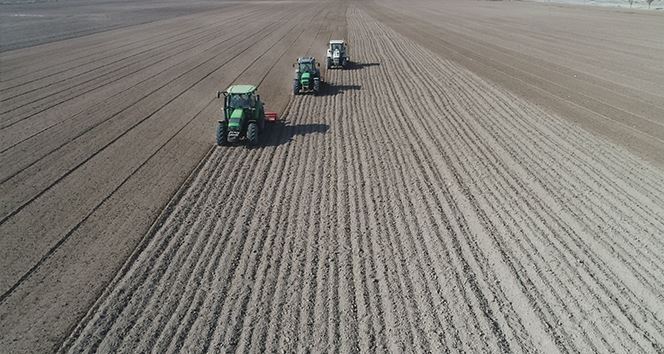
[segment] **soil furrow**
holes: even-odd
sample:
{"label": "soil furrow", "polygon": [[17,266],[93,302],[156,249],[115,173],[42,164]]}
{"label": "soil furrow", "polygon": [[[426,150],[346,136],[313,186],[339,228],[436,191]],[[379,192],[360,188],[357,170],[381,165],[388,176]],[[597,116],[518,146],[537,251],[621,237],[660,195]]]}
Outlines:
{"label": "soil furrow", "polygon": [[[91,155],[77,165],[72,169],[68,171],[49,186],[38,194],[20,206],[2,219],[2,223],[6,222],[11,217],[21,210],[31,202],[48,191],[60,181],[67,177],[78,168],[95,157],[107,147],[111,145],[115,141],[123,137],[126,133],[153,116],[160,110],[185,92],[185,90],[165,104],[158,108],[157,110],[133,125],[124,133],[105,145],[102,149]],[[190,85],[190,88],[210,75],[212,73],[208,73],[202,78]],[[223,64],[214,69],[215,71],[220,69],[223,65]],[[213,101],[208,101],[206,108]],[[266,35],[261,38],[266,38]]]}
{"label": "soil furrow", "polygon": [[[658,13],[560,6],[527,2],[476,2],[419,0],[406,4],[391,0],[359,3],[339,2],[211,2],[207,10],[0,54],[10,70],[0,85],[6,129],[0,131],[0,249],[4,249],[0,306],[0,346],[11,351],[108,352],[660,352],[664,347],[663,275],[664,175],[653,154],[661,139],[659,93],[652,89],[664,72],[655,60],[664,47],[643,32],[646,25],[659,30]],[[212,98],[216,91],[241,82],[256,85],[268,111],[281,111],[280,121],[261,134],[258,146],[212,146],[221,102]],[[294,58],[311,54],[320,62],[324,85],[321,93],[292,95]],[[352,61],[345,69],[325,69],[326,41],[345,38]],[[25,18],[26,23],[59,23],[55,18]],[[111,0],[108,6],[138,6],[129,0]],[[173,0],[149,0],[170,9]],[[91,29],[80,24],[70,34]]]}
{"label": "soil furrow", "polygon": [[[216,39],[216,33],[209,33],[216,28],[211,28],[204,31],[204,35],[200,38],[192,39],[186,37],[180,45],[169,44],[161,46],[159,51],[152,51],[148,49],[141,52],[143,55],[133,62],[120,64],[116,67],[109,70],[105,70],[101,73],[89,78],[85,77],[79,81],[75,81],[69,86],[64,85],[70,78],[61,80],[43,87],[47,94],[34,99],[35,93],[29,92],[31,101],[19,102],[12,106],[12,102],[4,104],[9,109],[0,114],[7,117],[0,128],[4,130],[27,120],[33,120],[41,113],[47,112],[54,108],[61,109],[61,105],[66,103],[71,107],[77,98],[80,102],[82,97],[92,96],[96,91],[116,82],[122,83],[128,81],[122,79],[129,78],[145,69],[149,68],[187,50],[173,51],[180,46],[186,46],[190,49],[199,47],[203,44],[207,45],[210,39]],[[48,88],[57,83],[58,85],[57,91]],[[218,31],[231,23],[226,23],[219,26]],[[157,61],[149,62],[153,59]]]}

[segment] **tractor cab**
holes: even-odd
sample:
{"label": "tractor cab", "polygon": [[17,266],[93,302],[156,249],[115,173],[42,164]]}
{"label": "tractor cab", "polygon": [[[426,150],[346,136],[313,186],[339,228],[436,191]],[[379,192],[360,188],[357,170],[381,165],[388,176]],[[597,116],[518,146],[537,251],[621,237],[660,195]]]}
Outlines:
{"label": "tractor cab", "polygon": [[334,53],[338,53],[340,54],[345,52],[345,43],[343,42],[331,42],[330,45],[330,50]]}
{"label": "tractor cab", "polygon": [[313,73],[316,71],[317,67],[316,63],[315,58],[302,58],[298,59],[298,66],[297,71],[301,73]]}
{"label": "tractor cab", "polygon": [[224,114],[227,116],[236,110],[246,110],[244,109],[255,110],[259,104],[259,99],[256,87],[252,85],[234,85],[230,87],[224,92],[218,92],[218,98],[223,94],[224,96]]}
{"label": "tractor cab", "polygon": [[238,108],[242,109],[254,107],[256,99],[255,95],[251,93],[242,94],[241,92],[237,94],[232,94],[227,96],[227,107],[233,108]]}

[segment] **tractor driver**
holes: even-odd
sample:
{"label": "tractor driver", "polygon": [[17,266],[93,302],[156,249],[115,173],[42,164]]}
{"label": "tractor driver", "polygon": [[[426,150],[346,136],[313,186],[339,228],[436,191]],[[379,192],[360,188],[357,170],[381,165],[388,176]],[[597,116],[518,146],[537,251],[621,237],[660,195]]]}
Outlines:
{"label": "tractor driver", "polygon": [[308,72],[312,72],[313,70],[313,64],[311,63],[300,63],[300,69],[299,71],[303,73]]}

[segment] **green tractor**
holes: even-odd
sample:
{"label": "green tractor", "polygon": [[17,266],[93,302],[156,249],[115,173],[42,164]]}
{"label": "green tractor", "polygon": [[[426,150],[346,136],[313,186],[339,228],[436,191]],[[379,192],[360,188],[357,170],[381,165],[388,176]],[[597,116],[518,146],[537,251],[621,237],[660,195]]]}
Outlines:
{"label": "green tractor", "polygon": [[298,59],[296,64],[293,64],[293,67],[296,67],[295,76],[293,83],[293,94],[297,95],[300,93],[312,92],[317,95],[321,89],[321,77],[319,68],[320,64],[316,62],[315,57],[302,57]]}
{"label": "green tractor", "polygon": [[217,91],[217,98],[224,97],[223,120],[220,120],[216,132],[216,143],[220,146],[242,141],[246,141],[250,145],[256,145],[258,142],[258,136],[265,128],[266,121],[271,122],[276,121],[276,112],[264,112],[264,105],[257,93],[257,88],[252,85],[232,85],[225,92]]}

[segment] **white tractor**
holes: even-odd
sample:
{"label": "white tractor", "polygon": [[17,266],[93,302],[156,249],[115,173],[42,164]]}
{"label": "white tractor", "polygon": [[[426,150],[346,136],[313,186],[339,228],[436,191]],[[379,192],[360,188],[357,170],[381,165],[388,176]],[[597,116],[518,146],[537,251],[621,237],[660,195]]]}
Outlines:
{"label": "white tractor", "polygon": [[345,68],[350,63],[350,59],[348,55],[347,43],[343,40],[330,40],[326,56],[326,69],[335,68]]}

